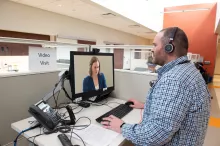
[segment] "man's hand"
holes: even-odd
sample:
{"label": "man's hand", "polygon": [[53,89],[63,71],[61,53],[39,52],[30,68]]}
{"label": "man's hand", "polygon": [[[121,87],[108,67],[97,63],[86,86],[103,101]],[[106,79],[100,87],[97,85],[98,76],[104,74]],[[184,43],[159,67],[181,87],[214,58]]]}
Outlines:
{"label": "man's hand", "polygon": [[130,105],[130,107],[140,109],[144,109],[144,103],[138,101],[134,99],[130,99],[127,101],[130,101],[134,103],[134,105]]}
{"label": "man's hand", "polygon": [[108,116],[110,117],[103,118],[104,121],[100,123],[105,126],[103,127],[109,129],[110,129],[116,132],[121,133],[121,128],[120,127],[124,122],[120,119],[112,115]]}

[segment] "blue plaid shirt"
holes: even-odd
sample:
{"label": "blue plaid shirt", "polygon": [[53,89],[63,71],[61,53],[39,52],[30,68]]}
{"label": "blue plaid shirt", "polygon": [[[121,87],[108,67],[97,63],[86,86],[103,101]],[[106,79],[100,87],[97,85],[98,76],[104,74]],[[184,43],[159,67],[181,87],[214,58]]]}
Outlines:
{"label": "blue plaid shirt", "polygon": [[145,104],[143,118],[141,124],[124,124],[122,128],[122,134],[126,139],[131,141],[134,144],[138,146],[202,146],[204,142],[210,114],[210,95],[205,82],[203,78],[200,73],[192,63],[182,63],[188,59],[187,56],[184,56],[166,64],[158,70],[158,78],[156,82],[148,92],[147,99]]}

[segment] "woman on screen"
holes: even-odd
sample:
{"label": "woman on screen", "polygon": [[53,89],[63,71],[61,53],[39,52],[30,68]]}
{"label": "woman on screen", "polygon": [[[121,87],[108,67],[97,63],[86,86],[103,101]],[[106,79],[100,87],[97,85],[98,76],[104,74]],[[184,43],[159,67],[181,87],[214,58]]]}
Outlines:
{"label": "woman on screen", "polygon": [[107,88],[106,81],[105,77],[103,73],[100,73],[100,63],[98,58],[96,57],[92,57],[90,61],[89,68],[89,74],[88,76],[84,78],[83,83],[83,92],[86,92],[100,89]]}

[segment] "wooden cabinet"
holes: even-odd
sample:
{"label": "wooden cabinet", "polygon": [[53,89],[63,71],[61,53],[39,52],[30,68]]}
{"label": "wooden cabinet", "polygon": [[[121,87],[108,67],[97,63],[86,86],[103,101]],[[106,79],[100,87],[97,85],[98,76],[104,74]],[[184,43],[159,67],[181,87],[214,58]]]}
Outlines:
{"label": "wooden cabinet", "polygon": [[[80,44],[85,44],[92,45],[96,45],[96,42],[92,41],[81,40],[77,40],[77,43]],[[77,51],[84,52],[85,51],[89,51],[85,49],[87,48],[78,48]]]}
{"label": "wooden cabinet", "polygon": [[0,43],[0,56],[27,56],[28,54],[28,49],[29,45],[27,44],[20,44],[4,43]]}
{"label": "wooden cabinet", "polygon": [[[18,44],[16,43],[4,43],[0,42],[0,56],[28,56],[28,52],[29,46],[34,46],[41,47],[41,45]],[[0,30],[0,37],[7,37],[20,38],[31,39],[40,40],[44,40],[48,41],[50,40],[50,36],[48,35],[41,35],[37,34],[25,33],[10,31]]]}

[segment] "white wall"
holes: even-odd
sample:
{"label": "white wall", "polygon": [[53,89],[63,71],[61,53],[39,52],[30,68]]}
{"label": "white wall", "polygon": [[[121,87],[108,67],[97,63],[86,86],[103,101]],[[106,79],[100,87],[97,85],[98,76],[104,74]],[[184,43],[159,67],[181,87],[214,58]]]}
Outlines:
{"label": "white wall", "polygon": [[57,35],[57,34],[61,35],[70,36],[89,39],[96,40],[97,44],[101,44],[105,41],[117,42],[125,44],[144,45],[149,40],[119,31],[105,27],[76,19],[66,16],[46,11],[28,6],[16,3],[6,0],[0,0],[0,29],[7,30],[36,33],[39,34]]}
{"label": "white wall", "polygon": [[[218,25],[220,25],[220,0],[217,4],[217,8],[216,17],[215,29],[215,33],[217,30]],[[220,28],[219,27],[219,29],[220,29]],[[220,32],[219,31],[219,33],[220,33]]]}
{"label": "white wall", "polygon": [[27,56],[0,56],[0,73],[4,73],[8,72],[8,65],[12,65],[12,70],[14,67],[14,65],[16,65],[18,70],[21,71],[28,71],[29,67],[28,61],[29,57]]}
{"label": "white wall", "polygon": [[[77,47],[71,47],[67,46],[69,47],[58,47],[56,48],[57,54],[57,60],[61,59],[65,59],[70,60],[70,51],[77,51]],[[57,42],[68,43],[77,44],[77,40],[71,39],[57,38],[56,42],[57,40]]]}

